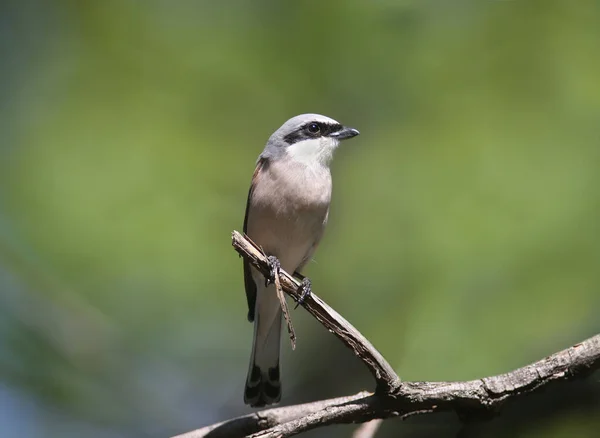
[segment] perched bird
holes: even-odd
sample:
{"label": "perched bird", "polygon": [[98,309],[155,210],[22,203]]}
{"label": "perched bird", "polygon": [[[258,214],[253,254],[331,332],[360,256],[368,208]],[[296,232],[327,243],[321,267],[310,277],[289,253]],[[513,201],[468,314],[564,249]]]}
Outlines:
{"label": "perched bird", "polygon": [[[257,161],[248,196],[244,222],[244,232],[265,251],[274,270],[279,267],[290,273],[298,274],[312,256],[323,234],[328,217],[332,186],[331,175],[329,166],[334,152],[342,140],[351,138],[359,134],[358,130],[346,127],[331,118],[316,114],[303,114],[290,119],[272,134]],[[254,340],[244,394],[245,403],[255,407],[276,403],[281,397],[279,358],[282,313],[274,286],[268,285],[261,274],[244,261],[244,280],[249,310],[248,319],[254,322]],[[303,297],[310,293],[310,281],[302,276]]]}

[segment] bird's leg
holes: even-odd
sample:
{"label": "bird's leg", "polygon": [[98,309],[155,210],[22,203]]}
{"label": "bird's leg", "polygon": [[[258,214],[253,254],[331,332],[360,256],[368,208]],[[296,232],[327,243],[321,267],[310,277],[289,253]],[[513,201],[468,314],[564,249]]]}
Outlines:
{"label": "bird's leg", "polygon": [[270,275],[269,277],[265,279],[265,286],[269,286],[271,284],[275,283],[275,279],[278,274],[279,276],[279,271],[281,267],[280,262],[276,257],[271,255],[267,257],[267,258],[269,265],[270,271]]}
{"label": "bird's leg", "polygon": [[299,305],[304,303],[305,299],[312,293],[311,283],[310,279],[295,271],[294,276],[301,280],[300,291],[301,289],[301,295],[297,302],[297,303],[294,309],[296,309]]}

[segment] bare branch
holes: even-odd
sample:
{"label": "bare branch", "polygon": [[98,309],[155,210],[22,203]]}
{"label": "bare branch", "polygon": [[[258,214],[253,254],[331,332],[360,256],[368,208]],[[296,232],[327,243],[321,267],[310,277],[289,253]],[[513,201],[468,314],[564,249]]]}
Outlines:
{"label": "bare branch", "polygon": [[[306,297],[302,305],[305,309],[355,353],[366,365],[376,381],[377,387],[376,392],[389,393],[398,388],[400,380],[390,365],[362,334],[340,315],[313,293]],[[267,258],[263,254],[260,248],[249,239],[235,230],[232,235],[232,244],[235,249],[266,277],[270,276],[270,270]],[[280,269],[280,282],[284,291],[298,302],[301,295],[300,285],[292,276]]]}
{"label": "bare branch", "polygon": [[[509,400],[519,398],[552,382],[583,377],[600,368],[600,334],[534,363],[505,374],[464,382],[403,382],[395,393],[387,395],[368,395],[363,392],[347,398],[335,399],[263,411],[183,435],[177,438],[198,438],[207,437],[236,438],[240,437],[264,438],[289,437],[314,428],[338,423],[358,423],[398,416],[404,418],[411,416],[446,411],[457,411],[462,419],[485,417],[498,412],[500,407]],[[248,417],[265,418],[264,424],[255,419],[252,424],[263,430],[237,428],[233,430],[229,428],[232,422],[243,421]]]}
{"label": "bare branch", "polygon": [[351,402],[355,400],[367,397],[370,394],[366,392],[361,392],[355,395],[324,400],[304,404],[268,409],[242,416],[212,425],[190,432],[179,435],[172,438],[201,438],[206,437],[215,438],[244,437],[253,433],[306,416],[325,409],[329,407]]}
{"label": "bare branch", "polygon": [[[243,438],[279,438],[292,436],[308,430],[332,424],[347,423],[361,423],[392,417],[406,418],[411,416],[447,411],[456,411],[464,421],[497,413],[504,402],[522,397],[556,381],[565,381],[585,376],[600,368],[600,334],[536,362],[505,374],[462,382],[402,382],[380,354],[354,327],[313,294],[305,300],[303,306],[357,355],[367,366],[377,381],[377,389],[375,393],[362,392],[351,396],[286,407],[273,408],[223,422],[181,435],[175,438]],[[233,233],[233,247],[265,275],[269,275],[268,263],[259,249],[238,233]],[[282,270],[280,274],[281,285],[284,291],[297,300],[300,296],[299,285],[291,276]]]}

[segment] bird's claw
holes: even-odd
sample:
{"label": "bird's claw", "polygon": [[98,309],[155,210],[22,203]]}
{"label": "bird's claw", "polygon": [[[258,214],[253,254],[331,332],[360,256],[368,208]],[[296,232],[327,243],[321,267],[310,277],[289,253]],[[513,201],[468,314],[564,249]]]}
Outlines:
{"label": "bird's claw", "polygon": [[303,277],[302,280],[300,287],[301,293],[300,297],[298,300],[294,309],[296,309],[299,305],[303,304],[306,298],[310,296],[312,292],[311,283],[310,279],[307,277]]}
{"label": "bird's claw", "polygon": [[265,286],[269,286],[271,284],[275,283],[275,279],[278,274],[279,276],[279,271],[281,267],[280,261],[274,256],[268,256],[267,258],[270,270],[270,272],[269,277],[265,279]]}

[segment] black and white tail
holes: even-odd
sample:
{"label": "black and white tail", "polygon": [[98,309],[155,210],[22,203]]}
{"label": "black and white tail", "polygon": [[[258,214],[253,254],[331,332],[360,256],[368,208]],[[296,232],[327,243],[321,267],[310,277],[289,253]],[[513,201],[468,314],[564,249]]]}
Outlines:
{"label": "black and white tail", "polygon": [[260,407],[279,402],[281,397],[280,369],[279,364],[281,325],[282,315],[279,301],[273,286],[266,287],[262,284],[258,286],[254,319],[254,331],[253,346],[244,394],[244,402],[253,407]]}

